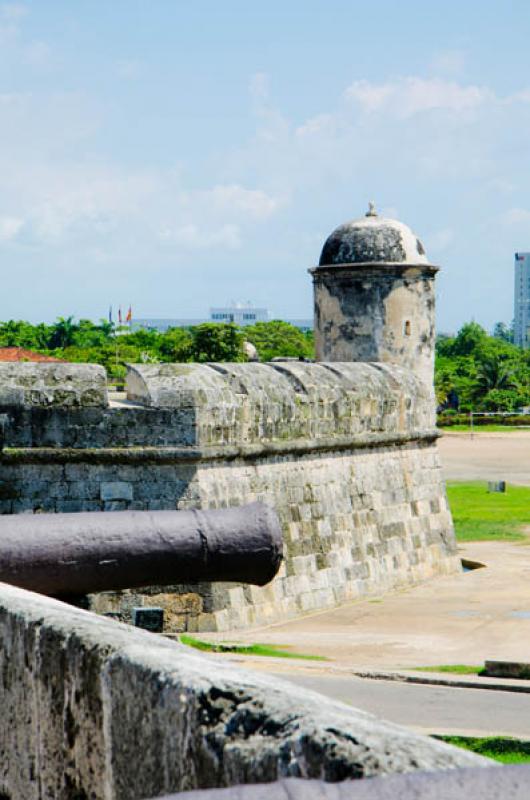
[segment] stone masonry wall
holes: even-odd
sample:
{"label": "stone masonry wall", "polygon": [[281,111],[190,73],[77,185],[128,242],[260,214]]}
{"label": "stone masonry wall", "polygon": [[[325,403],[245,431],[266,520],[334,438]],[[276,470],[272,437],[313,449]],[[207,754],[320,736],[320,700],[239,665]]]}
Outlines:
{"label": "stone masonry wall", "polygon": [[315,778],[336,781],[420,770],[445,770],[468,766],[487,767],[493,762],[381,720],[367,713],[327,699],[323,705],[321,696],[268,676],[255,674],[150,633],[111,621],[21,589],[0,584],[0,796],[5,800],[137,800],[190,789],[273,781],[282,777]]}
{"label": "stone masonry wall", "polygon": [[127,620],[133,605],[163,605],[168,630],[222,630],[270,622],[314,610],[330,607],[359,596],[386,591],[459,569],[450,514],[447,506],[432,421],[432,408],[425,387],[406,371],[386,365],[348,364],[142,365],[130,369],[130,400],[111,406],[62,405],[60,401],[37,406],[28,401],[0,406],[5,442],[0,458],[0,513],[225,507],[260,499],[274,506],[283,524],[286,559],[277,578],[265,588],[224,584],[148,588],[139,592],[102,593],[91,598],[92,608]]}
{"label": "stone masonry wall", "polygon": [[351,265],[321,266],[312,270],[315,302],[315,344],[317,359],[324,362],[345,361],[384,362],[399,364],[415,373],[429,386],[433,384],[435,340],[435,293],[434,278],[437,268],[426,264],[416,266],[369,264]]}

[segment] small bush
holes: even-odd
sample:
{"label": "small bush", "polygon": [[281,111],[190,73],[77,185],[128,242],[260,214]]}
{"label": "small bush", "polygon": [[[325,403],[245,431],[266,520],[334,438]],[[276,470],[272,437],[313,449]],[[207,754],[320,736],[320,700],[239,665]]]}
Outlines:
{"label": "small bush", "polygon": [[[514,426],[530,426],[530,414],[512,415],[506,416],[493,414],[486,416],[479,416],[473,415],[473,426],[476,427],[492,425],[497,425],[513,427]],[[438,427],[466,426],[470,426],[470,414],[456,414],[445,411],[438,415],[437,421]]]}

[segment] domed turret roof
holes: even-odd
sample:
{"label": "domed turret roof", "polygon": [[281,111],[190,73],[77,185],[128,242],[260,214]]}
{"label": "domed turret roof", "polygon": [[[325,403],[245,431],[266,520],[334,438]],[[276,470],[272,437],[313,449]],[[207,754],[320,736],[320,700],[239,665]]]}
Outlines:
{"label": "domed turret roof", "polygon": [[429,263],[425,251],[421,242],[408,226],[396,220],[378,216],[373,203],[370,203],[368,212],[364,217],[345,223],[332,232],[324,244],[318,266],[357,264],[380,262],[416,265]]}

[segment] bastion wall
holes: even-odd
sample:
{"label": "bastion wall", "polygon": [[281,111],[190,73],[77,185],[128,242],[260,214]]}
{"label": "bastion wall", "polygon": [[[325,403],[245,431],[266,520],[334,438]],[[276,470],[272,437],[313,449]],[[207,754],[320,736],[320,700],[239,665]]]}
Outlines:
{"label": "bastion wall", "polygon": [[90,597],[91,608],[128,622],[133,605],[163,606],[167,631],[227,630],[267,623],[334,606],[354,598],[412,585],[435,575],[460,570],[438,455],[430,389],[408,370],[384,363],[285,363],[265,364],[147,364],[128,367],[127,397],[108,397],[104,369],[94,365],[44,364],[0,365],[0,514],[136,509],[217,508],[261,500],[275,508],[283,525],[285,560],[276,579],[265,588],[228,584],[152,587],[139,591],[103,593]]}

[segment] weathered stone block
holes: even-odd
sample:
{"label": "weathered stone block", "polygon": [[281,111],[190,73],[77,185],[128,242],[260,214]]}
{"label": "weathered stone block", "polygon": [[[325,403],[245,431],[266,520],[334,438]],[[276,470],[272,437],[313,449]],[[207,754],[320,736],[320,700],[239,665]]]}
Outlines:
{"label": "weathered stone block", "polygon": [[[49,408],[55,406],[62,407],[108,407],[106,373],[103,367],[91,364],[29,363],[0,363],[0,406],[20,407]],[[4,420],[5,427],[9,426],[9,420]]]}
{"label": "weathered stone block", "polygon": [[116,481],[114,482],[105,482],[100,484],[100,496],[102,501],[125,500],[133,500],[133,486],[129,483]]}

